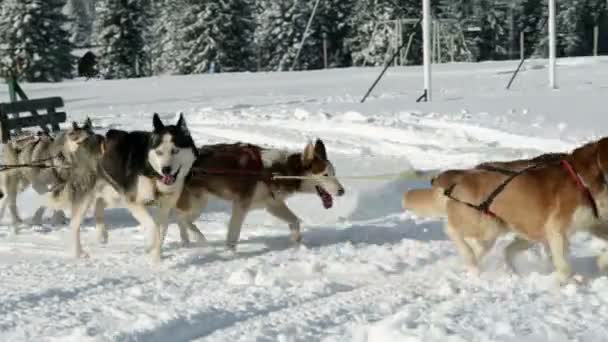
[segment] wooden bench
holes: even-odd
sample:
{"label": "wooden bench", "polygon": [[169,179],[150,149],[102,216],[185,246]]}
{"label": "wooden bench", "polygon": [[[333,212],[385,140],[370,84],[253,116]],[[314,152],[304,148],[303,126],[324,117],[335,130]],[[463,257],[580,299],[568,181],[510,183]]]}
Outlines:
{"label": "wooden bench", "polygon": [[[25,100],[8,103],[0,103],[0,131],[2,142],[5,143],[11,138],[11,131],[20,132],[22,128],[35,127],[39,127],[47,133],[51,130],[55,132],[60,130],[59,124],[66,121],[66,112],[57,112],[57,108],[63,108],[64,104],[62,97],[49,97],[29,100]],[[20,116],[21,113],[26,113],[28,112],[32,115]],[[38,114],[42,110],[46,110],[46,114]]]}

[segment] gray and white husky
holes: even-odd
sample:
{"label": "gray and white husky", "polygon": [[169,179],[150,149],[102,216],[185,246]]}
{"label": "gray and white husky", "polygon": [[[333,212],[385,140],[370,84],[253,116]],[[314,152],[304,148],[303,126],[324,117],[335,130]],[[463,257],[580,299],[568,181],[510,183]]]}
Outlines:
{"label": "gray and white husky", "polygon": [[[22,222],[17,207],[16,201],[18,193],[22,192],[30,186],[40,195],[47,193],[56,185],[63,182],[67,176],[67,168],[72,163],[74,154],[79,147],[89,136],[93,134],[91,122],[88,118],[82,128],[74,121],[72,127],[53,138],[45,132],[15,139],[3,145],[2,163],[10,165],[19,164],[35,164],[47,166],[48,168],[35,167],[13,168],[0,172],[0,189],[4,195],[0,201],[0,217],[3,216],[7,205],[12,219],[13,230],[16,234],[18,227]],[[45,207],[41,206],[36,212],[32,220],[32,224],[41,225]],[[52,220],[54,224],[63,224],[66,219],[62,210],[56,210]]]}
{"label": "gray and white husky", "polygon": [[[317,194],[326,210],[333,206],[333,196],[342,196],[346,192],[336,177],[335,168],[328,158],[325,146],[321,140],[317,140],[315,144],[308,143],[302,152],[298,153],[272,149],[265,149],[255,145],[245,144],[224,144],[205,146],[200,149],[198,158],[187,181],[177,206],[177,216],[182,242],[189,243],[188,230],[192,233],[198,242],[205,242],[205,237],[193,223],[205,208],[210,195],[232,202],[232,213],[229,223],[226,243],[228,248],[234,250],[238,241],[242,225],[249,210],[264,208],[272,215],[288,223],[293,241],[299,243],[301,239],[300,220],[289,208],[285,202],[288,197],[296,194],[309,193]],[[298,179],[273,179],[272,175],[303,177]]]}
{"label": "gray and white husky", "polygon": [[[174,208],[184,186],[184,181],[197,157],[197,151],[184,119],[181,115],[176,125],[164,125],[157,114],[153,114],[153,132],[109,130],[104,139],[89,139],[88,143],[77,151],[78,163],[62,187],[53,192],[52,201],[58,205],[71,207],[72,217],[70,223],[72,234],[75,257],[86,256],[81,246],[80,235],[80,226],[89,207],[95,202],[95,214],[98,225],[99,238],[103,241],[107,239],[107,232],[103,219],[103,211],[105,207],[126,207],[142,226],[152,229],[153,237],[151,251],[154,262],[160,261],[163,236],[166,232],[170,210]],[[157,216],[154,220],[145,206],[155,203],[157,207]]]}

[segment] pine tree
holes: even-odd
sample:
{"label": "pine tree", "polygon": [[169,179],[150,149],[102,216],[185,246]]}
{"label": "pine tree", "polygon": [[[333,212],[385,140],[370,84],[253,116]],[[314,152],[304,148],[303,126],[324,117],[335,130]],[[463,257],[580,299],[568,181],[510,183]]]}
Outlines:
{"label": "pine tree", "polygon": [[149,41],[151,26],[149,20],[151,11],[149,0],[101,0],[98,4],[96,11],[97,19],[95,27],[95,36],[100,49],[100,74],[109,79],[118,78],[127,78],[148,76],[151,74]]}
{"label": "pine tree", "polygon": [[352,53],[353,65],[365,66],[363,65],[379,66],[384,64],[387,58],[391,53],[391,42],[393,31],[386,25],[379,25],[384,21],[397,18],[398,9],[394,7],[394,2],[385,0],[360,0],[355,6],[354,13],[352,20],[352,29],[348,39]]}
{"label": "pine tree", "polygon": [[209,72],[211,68],[220,69],[224,71],[245,71],[253,69],[255,62],[254,57],[253,34],[254,29],[253,6],[250,0],[188,0],[182,28],[183,49],[180,61],[180,71],[185,74]]}
{"label": "pine tree", "polygon": [[[258,49],[259,64],[263,70],[269,70],[282,71],[289,70],[292,66],[303,37],[307,23],[312,12],[315,1],[295,0],[257,0],[257,26],[255,36]],[[321,33],[317,31],[319,26],[312,25],[298,60],[297,67],[304,70],[322,67],[322,50],[319,38]]]}
{"label": "pine tree", "polygon": [[507,29],[508,7],[500,1],[490,0],[479,0],[475,9],[476,12],[475,17],[479,19],[478,24],[481,30],[478,35],[474,40],[477,52],[478,60],[495,60],[507,58],[510,41]]}
{"label": "pine tree", "polygon": [[87,0],[68,0],[66,7],[67,13],[71,20],[70,30],[71,34],[71,41],[78,46],[84,46],[89,45],[93,30],[94,14],[94,8],[90,8],[92,3]]}
{"label": "pine tree", "polygon": [[31,82],[44,82],[59,81],[63,79],[72,77],[75,60],[71,53],[73,47],[68,38],[69,34],[63,28],[69,19],[61,12],[65,4],[65,0],[3,0],[0,16],[0,45],[4,50],[3,57],[0,61],[0,67],[3,75],[21,68],[21,78]]}
{"label": "pine tree", "polygon": [[356,2],[355,0],[322,0],[319,7],[317,14],[313,21],[316,34],[313,38],[319,45],[314,48],[322,49],[323,37],[325,36],[327,41],[328,57],[328,63],[329,67],[346,67],[352,65],[350,47],[346,40],[348,33],[352,30],[351,23],[351,18]]}
{"label": "pine tree", "polygon": [[153,37],[151,56],[152,54],[152,68],[154,74],[175,74],[179,73],[179,61],[182,51],[183,32],[180,29],[180,24],[185,12],[185,0],[161,0],[155,3],[154,14]]}
{"label": "pine tree", "polygon": [[442,27],[444,35],[447,35],[447,40],[443,42],[442,47],[454,61],[471,61],[477,58],[471,50],[477,51],[475,44],[475,36],[470,33],[471,28],[478,28],[479,21],[474,15],[474,0],[441,0],[437,5],[438,18],[444,20]]}

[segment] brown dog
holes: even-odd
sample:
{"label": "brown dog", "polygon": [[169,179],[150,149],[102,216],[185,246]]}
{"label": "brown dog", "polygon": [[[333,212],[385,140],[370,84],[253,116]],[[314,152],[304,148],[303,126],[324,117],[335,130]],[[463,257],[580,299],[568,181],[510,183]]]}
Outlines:
{"label": "brown dog", "polygon": [[[530,247],[532,242],[542,242],[548,245],[560,282],[566,281],[572,274],[567,258],[569,236],[575,232],[585,230],[600,238],[606,238],[607,234],[603,226],[608,215],[608,187],[606,175],[608,175],[608,137],[598,141],[584,145],[563,158],[560,163],[550,163],[526,171],[513,178],[495,197],[485,211],[475,208],[474,204],[483,203],[493,191],[504,183],[505,176],[495,172],[487,171],[465,172],[459,179],[446,203],[446,232],[455,243],[459,252],[469,267],[477,273],[479,260],[500,236],[507,232],[514,232],[518,236],[506,249],[507,264],[511,267],[515,254]],[[604,270],[608,265],[608,254],[598,257],[598,266]]]}
{"label": "brown dog", "polygon": [[567,154],[559,153],[548,153],[529,159],[501,162],[491,162],[479,164],[473,169],[448,170],[441,173],[431,180],[431,188],[417,189],[410,190],[405,193],[402,201],[404,209],[414,212],[417,216],[433,218],[441,218],[446,216],[446,206],[448,198],[444,194],[446,189],[449,189],[452,185],[457,184],[464,175],[477,173],[487,171],[495,172],[501,179],[506,179],[515,172],[520,171],[533,165],[555,162],[563,158]]}

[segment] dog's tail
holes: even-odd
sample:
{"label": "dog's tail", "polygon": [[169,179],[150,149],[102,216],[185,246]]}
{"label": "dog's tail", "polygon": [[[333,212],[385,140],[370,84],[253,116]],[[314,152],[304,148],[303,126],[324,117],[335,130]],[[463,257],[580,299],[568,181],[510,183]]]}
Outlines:
{"label": "dog's tail", "polygon": [[447,202],[448,198],[445,194],[445,190],[459,181],[466,172],[466,170],[447,170],[437,175],[431,179],[431,188],[417,189],[410,190],[405,193],[402,200],[403,209],[411,211],[418,216],[432,218],[442,218],[447,216]]}
{"label": "dog's tail", "polygon": [[446,216],[446,212],[447,198],[444,194],[444,189],[437,187],[430,187],[432,188],[417,189],[413,189],[406,192],[405,193],[402,200],[403,208],[412,212],[418,216],[430,218],[441,218]]}

